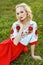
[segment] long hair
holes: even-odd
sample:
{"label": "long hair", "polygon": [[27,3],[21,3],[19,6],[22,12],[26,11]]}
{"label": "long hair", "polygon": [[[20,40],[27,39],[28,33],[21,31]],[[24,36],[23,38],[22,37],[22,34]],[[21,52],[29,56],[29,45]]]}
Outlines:
{"label": "long hair", "polygon": [[25,11],[26,11],[29,18],[32,19],[33,16],[32,13],[30,6],[28,6],[28,5],[24,3],[19,3],[21,4],[16,5],[16,8],[21,7],[23,7]]}

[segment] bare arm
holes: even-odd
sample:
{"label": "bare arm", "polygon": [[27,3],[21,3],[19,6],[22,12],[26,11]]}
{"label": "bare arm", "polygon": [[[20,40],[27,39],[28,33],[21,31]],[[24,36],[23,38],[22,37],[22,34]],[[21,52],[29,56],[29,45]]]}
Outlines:
{"label": "bare arm", "polygon": [[33,45],[31,45],[31,54],[32,58],[36,60],[37,59],[41,60],[43,59],[39,56],[34,55],[35,48],[35,44]]}
{"label": "bare arm", "polygon": [[22,29],[23,28],[21,28],[18,34],[15,38],[13,42],[15,42],[13,43],[17,45],[21,37]]}
{"label": "bare arm", "polygon": [[33,58],[35,49],[35,44],[33,45],[31,45],[31,55]]}
{"label": "bare arm", "polygon": [[13,41],[16,46],[20,40],[22,32],[23,26],[24,25],[20,24],[20,29],[18,33],[18,34]]}

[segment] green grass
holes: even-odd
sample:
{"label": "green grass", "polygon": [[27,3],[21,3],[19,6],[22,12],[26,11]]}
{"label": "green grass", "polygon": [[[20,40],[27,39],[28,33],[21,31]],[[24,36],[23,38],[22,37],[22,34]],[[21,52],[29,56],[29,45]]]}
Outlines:
{"label": "green grass", "polygon": [[[5,39],[10,37],[10,30],[13,23],[14,22],[17,20],[15,16],[16,16],[15,12],[15,8],[16,4],[24,2],[28,4],[31,8],[33,13],[33,20],[37,22],[38,26],[38,30],[39,36],[38,40],[39,42],[37,43],[40,43],[36,45],[35,54],[38,55],[40,55],[43,59],[43,0],[0,0],[0,42],[4,40]],[[28,44],[29,51],[30,52],[21,54],[19,58],[11,63],[11,65],[43,65],[43,60],[41,61],[37,60],[39,61],[35,60],[34,60],[31,58],[30,47]]]}

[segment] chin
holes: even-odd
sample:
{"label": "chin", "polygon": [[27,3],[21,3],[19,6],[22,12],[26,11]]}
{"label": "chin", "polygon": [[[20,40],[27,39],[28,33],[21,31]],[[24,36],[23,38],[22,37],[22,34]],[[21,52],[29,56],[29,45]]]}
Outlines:
{"label": "chin", "polygon": [[22,20],[24,19],[20,20],[22,22],[25,20]]}
{"label": "chin", "polygon": [[22,18],[21,20],[20,18],[20,21],[24,21],[25,19],[26,18]]}

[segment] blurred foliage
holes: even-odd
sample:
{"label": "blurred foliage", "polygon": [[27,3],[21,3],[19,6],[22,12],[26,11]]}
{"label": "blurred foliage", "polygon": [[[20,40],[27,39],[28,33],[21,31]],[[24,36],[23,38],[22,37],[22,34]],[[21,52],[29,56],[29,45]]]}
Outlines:
{"label": "blurred foliage", "polygon": [[[32,10],[33,14],[33,20],[37,22],[38,28],[38,36],[39,34],[38,43],[40,43],[36,45],[35,54],[38,55],[40,55],[43,59],[43,0],[0,0],[0,43],[3,39],[4,40],[9,37],[10,37],[10,30],[13,23],[17,20],[16,17],[15,6],[20,3],[24,2],[30,6]],[[29,51],[30,52],[21,54],[19,58],[11,63],[11,65],[43,65],[43,60],[41,61],[33,60],[31,57],[30,48],[28,44]]]}

